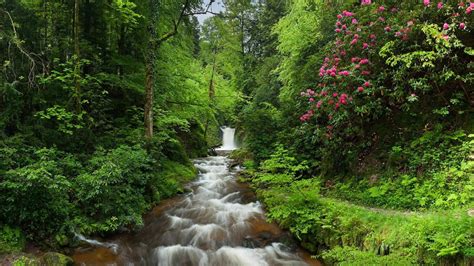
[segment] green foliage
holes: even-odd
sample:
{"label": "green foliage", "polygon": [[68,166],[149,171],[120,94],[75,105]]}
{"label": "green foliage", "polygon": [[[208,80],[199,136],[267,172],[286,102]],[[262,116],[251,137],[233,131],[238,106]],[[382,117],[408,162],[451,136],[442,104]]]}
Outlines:
{"label": "green foliage", "polygon": [[[472,218],[467,214],[472,201],[472,188],[454,178],[451,183],[465,189],[463,202],[452,196],[459,194],[435,195],[433,199],[446,199],[445,205],[436,206],[442,209],[447,208],[452,209],[418,213],[366,208],[343,201],[320,196],[326,189],[318,178],[302,179],[299,174],[308,166],[301,164],[286,150],[281,145],[269,159],[262,162],[258,172],[246,172],[252,176],[251,181],[268,212],[268,219],[275,221],[298,237],[304,247],[313,252],[324,250],[320,255],[326,263],[340,265],[399,265],[432,264],[448,262],[466,266],[471,258],[474,233],[471,229],[474,224]],[[410,188],[416,188],[418,180],[405,175],[399,183],[382,182],[361,193],[367,197],[373,197],[378,199],[387,198],[395,201],[404,207],[410,206],[408,201],[413,195],[429,197],[431,193],[441,193],[456,190],[447,187],[447,180],[438,180],[441,190],[434,187],[423,187],[424,191],[411,191]],[[337,184],[337,191],[348,191],[357,190],[356,186],[349,184]],[[472,173],[472,169],[462,169],[467,173]],[[426,180],[432,183],[436,178]],[[349,198],[353,201],[355,192]],[[418,187],[427,186],[428,182]]]}
{"label": "green foliage", "polygon": [[12,228],[7,225],[0,227],[0,254],[6,253],[17,252],[21,251],[24,247],[26,242],[24,236],[19,228]]}
{"label": "green foliage", "polygon": [[327,264],[332,265],[355,265],[359,266],[372,265],[401,266],[416,265],[416,259],[412,257],[400,255],[402,254],[392,253],[386,256],[377,255],[373,252],[362,251],[356,248],[349,246],[343,247],[336,247],[327,251],[323,252],[322,257]]}
{"label": "green foliage", "polygon": [[61,159],[70,160],[55,149],[44,149],[35,150],[35,162],[28,165],[7,171],[0,183],[0,201],[4,203],[0,208],[0,218],[8,224],[20,226],[25,232],[28,237],[36,237],[43,238],[53,233],[58,229],[63,227],[71,214],[71,206],[69,192],[72,186],[71,182],[64,174]]}
{"label": "green foliage", "polygon": [[280,127],[281,113],[275,107],[268,103],[262,103],[258,105],[250,105],[243,110],[245,134],[245,142],[248,149],[252,151],[260,151],[255,154],[255,160],[258,164],[263,159],[268,158],[273,150],[273,146],[276,142],[276,137],[275,133]]}
{"label": "green foliage", "polygon": [[82,231],[88,234],[98,232],[104,232],[117,230],[120,226],[129,225],[142,224],[141,214],[149,207],[144,196],[147,183],[151,176],[154,162],[150,159],[145,150],[137,146],[132,147],[126,146],[121,146],[111,151],[98,150],[86,165],[86,171],[75,179],[76,185],[76,189],[77,203],[85,216],[93,218],[88,223],[83,225]]}
{"label": "green foliage", "polygon": [[347,180],[326,189],[327,194],[370,205],[401,209],[450,209],[468,205],[472,203],[474,182],[473,177],[474,163],[468,158],[474,149],[472,138],[467,137],[462,131],[446,134],[438,130],[426,131],[422,136],[403,146],[393,146],[389,156],[389,161],[392,165],[391,170],[380,173],[363,173],[367,178]]}

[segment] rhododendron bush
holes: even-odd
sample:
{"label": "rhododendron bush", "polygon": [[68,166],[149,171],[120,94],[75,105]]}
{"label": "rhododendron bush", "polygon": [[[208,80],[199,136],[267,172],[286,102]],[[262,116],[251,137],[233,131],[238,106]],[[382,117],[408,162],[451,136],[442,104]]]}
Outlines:
{"label": "rhododendron bush", "polygon": [[307,111],[299,117],[302,122],[317,125],[322,137],[329,141],[337,138],[347,140],[363,133],[363,124],[372,122],[379,118],[386,117],[396,112],[404,112],[416,116],[421,114],[420,109],[434,121],[448,119],[472,110],[474,103],[472,66],[473,67],[472,31],[474,3],[458,1],[361,1],[359,5],[354,6],[352,10],[342,10],[334,19],[335,40],[326,46],[326,55],[317,73],[319,82],[312,87],[301,92],[302,99],[307,102]]}

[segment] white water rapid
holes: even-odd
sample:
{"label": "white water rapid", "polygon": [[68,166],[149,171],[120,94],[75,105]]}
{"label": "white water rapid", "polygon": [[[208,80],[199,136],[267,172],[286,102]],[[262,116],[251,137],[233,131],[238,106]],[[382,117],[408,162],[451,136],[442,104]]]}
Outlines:
{"label": "white water rapid", "polygon": [[118,254],[112,256],[106,250],[98,248],[91,250],[84,249],[74,255],[76,265],[138,265],[183,266],[189,265],[204,266],[208,265],[217,266],[299,265],[308,265],[297,253],[297,247],[293,244],[285,245],[279,242],[288,240],[288,235],[284,233],[276,226],[265,222],[264,213],[259,202],[255,200],[254,195],[248,187],[236,181],[236,171],[229,170],[230,159],[222,156],[215,156],[195,160],[195,165],[199,172],[198,180],[190,185],[191,192],[183,197],[164,201],[161,205],[154,209],[147,219],[144,227],[137,233],[117,239],[113,242],[119,245]]}

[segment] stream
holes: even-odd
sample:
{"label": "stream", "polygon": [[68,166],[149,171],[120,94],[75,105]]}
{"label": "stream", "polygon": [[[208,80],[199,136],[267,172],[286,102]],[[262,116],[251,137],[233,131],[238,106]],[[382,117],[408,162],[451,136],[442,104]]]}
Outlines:
{"label": "stream", "polygon": [[190,193],[163,201],[146,216],[144,227],[137,233],[121,235],[104,242],[83,238],[85,245],[77,249],[72,256],[76,265],[180,265],[214,265],[218,266],[257,265],[320,265],[318,261],[314,260],[296,244],[289,233],[283,231],[275,224],[266,222],[264,211],[249,186],[236,181],[236,174],[240,169],[229,169],[230,159],[224,156],[212,156],[194,160],[194,164],[199,171],[198,179],[189,185]]}

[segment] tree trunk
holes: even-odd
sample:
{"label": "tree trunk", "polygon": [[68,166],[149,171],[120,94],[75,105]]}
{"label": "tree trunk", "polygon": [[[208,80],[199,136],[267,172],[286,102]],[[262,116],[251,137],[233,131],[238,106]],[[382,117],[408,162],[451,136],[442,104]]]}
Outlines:
{"label": "tree trunk", "polygon": [[[215,47],[214,52],[213,59],[213,63],[211,75],[208,92],[209,100],[209,106],[212,108],[214,105],[215,91],[214,81],[214,77],[216,64],[216,58],[217,50]],[[207,139],[207,134],[210,121],[209,114],[207,116],[204,133],[205,138]]]}
{"label": "tree trunk", "polygon": [[155,73],[156,53],[158,48],[157,41],[156,25],[157,17],[157,3],[153,0],[149,0],[150,18],[148,24],[148,31],[149,35],[148,42],[145,53],[145,63],[146,67],[145,80],[145,97],[144,116],[145,138],[150,141],[153,136],[153,111],[154,91]]}
{"label": "tree trunk", "polygon": [[75,70],[74,69],[75,75],[75,107],[76,113],[80,113],[82,109],[81,102],[81,89],[79,77],[81,75],[80,56],[80,27],[80,0],[75,0],[74,11],[74,40]]}
{"label": "tree trunk", "polygon": [[153,137],[153,100],[154,85],[153,87],[154,81],[154,62],[152,62],[155,58],[148,58],[151,56],[147,56],[146,62],[145,93],[144,121],[145,127],[145,136],[148,141]]}

